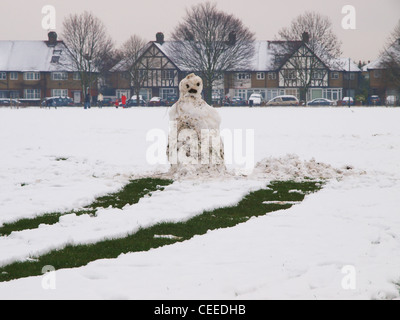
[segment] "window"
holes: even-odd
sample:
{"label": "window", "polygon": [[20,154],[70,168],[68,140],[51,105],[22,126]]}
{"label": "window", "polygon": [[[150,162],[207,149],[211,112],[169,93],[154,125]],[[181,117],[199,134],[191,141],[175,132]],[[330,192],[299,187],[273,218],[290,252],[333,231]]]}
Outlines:
{"label": "window", "polygon": [[344,75],[344,79],[347,80],[354,80],[355,78],[355,74],[353,73],[345,73]]}
{"label": "window", "polygon": [[237,79],[240,80],[250,79],[250,74],[248,73],[237,73]]}
{"label": "window", "polygon": [[264,80],[265,78],[265,73],[263,72],[257,72],[256,78],[258,79],[256,80]]}
{"label": "window", "polygon": [[294,80],[297,78],[297,75],[295,70],[284,70],[284,77],[285,79]]}
{"label": "window", "polygon": [[53,72],[51,75],[52,80],[55,81],[63,81],[68,80],[68,73],[66,72]]}
{"label": "window", "polygon": [[73,75],[73,80],[81,80],[81,74],[78,72],[74,72]]}
{"label": "window", "polygon": [[61,56],[52,56],[51,63],[59,63],[60,57]]}
{"label": "window", "polygon": [[382,73],[381,70],[374,70],[374,78],[381,78]]}
{"label": "window", "polygon": [[162,70],[161,77],[162,80],[170,80],[175,78],[175,74],[174,70]]}
{"label": "window", "polygon": [[166,99],[170,96],[178,96],[177,89],[171,88],[161,88],[160,92],[161,94],[161,98]]}
{"label": "window", "polygon": [[39,80],[40,80],[40,73],[38,72],[25,72],[24,75],[24,80],[30,81]]}
{"label": "window", "polygon": [[332,72],[331,75],[331,79],[339,79],[339,73],[337,72]]}
{"label": "window", "polygon": [[312,75],[313,80],[314,79],[318,79],[317,80],[323,79],[323,72],[319,71],[314,71]]}
{"label": "window", "polygon": [[39,89],[25,89],[24,92],[24,98],[27,99],[40,99],[41,97],[41,90]]}
{"label": "window", "polygon": [[268,72],[268,80],[276,80],[276,73],[274,72]]}
{"label": "window", "polygon": [[68,95],[68,89],[52,89],[52,96],[55,97],[67,97]]}
{"label": "window", "polygon": [[11,72],[10,75],[10,80],[18,80],[18,72]]}
{"label": "window", "polygon": [[7,80],[7,76],[6,72],[0,72],[0,80]]}

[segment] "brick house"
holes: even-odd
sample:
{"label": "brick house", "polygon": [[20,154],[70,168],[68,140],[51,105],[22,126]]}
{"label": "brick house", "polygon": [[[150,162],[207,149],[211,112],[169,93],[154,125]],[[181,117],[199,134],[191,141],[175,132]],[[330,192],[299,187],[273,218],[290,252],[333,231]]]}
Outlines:
{"label": "brick house", "polygon": [[81,84],[80,75],[72,66],[68,53],[67,48],[62,41],[57,40],[57,35],[50,31],[48,41],[0,41],[0,98],[15,98],[33,105],[39,104],[42,99],[46,97],[59,96],[67,96],[73,98],[75,103],[80,103],[83,97]]}
{"label": "brick house", "polygon": [[[306,68],[293,70],[294,60],[308,59],[312,58],[316,61],[312,75],[311,83],[307,91],[307,100],[318,98],[325,98],[337,101],[348,95],[354,97],[361,75],[361,71],[355,63],[346,59],[337,59],[327,64],[314,54],[305,41],[254,41],[255,52],[248,69],[226,72],[213,84],[213,97],[222,97],[227,95],[231,97],[238,96],[247,100],[252,93],[260,93],[266,102],[280,94],[294,95],[300,98],[301,85],[299,79],[305,72]],[[164,36],[159,33],[156,41],[150,42],[144,54],[144,61],[151,61],[151,63],[143,63],[145,72],[145,64],[149,70],[152,80],[146,83],[141,92],[142,96],[147,100],[154,96],[164,97],[171,94],[178,94],[179,81],[194,70],[188,70],[181,66],[179,62],[174,59],[171,48],[173,42],[164,40]],[[124,70],[117,66],[113,68],[112,84],[116,89],[117,94],[130,96],[130,85]]]}
{"label": "brick house", "polygon": [[[376,60],[371,62],[363,67],[363,71],[369,83],[369,95],[378,95],[382,101],[385,101],[387,96],[397,96],[398,100],[400,96],[400,89],[399,80],[396,82],[390,79],[389,75],[391,71],[387,67],[384,61],[384,57],[382,55]],[[400,64],[400,39],[399,39],[388,49],[390,54],[397,55],[397,61],[398,67]]]}

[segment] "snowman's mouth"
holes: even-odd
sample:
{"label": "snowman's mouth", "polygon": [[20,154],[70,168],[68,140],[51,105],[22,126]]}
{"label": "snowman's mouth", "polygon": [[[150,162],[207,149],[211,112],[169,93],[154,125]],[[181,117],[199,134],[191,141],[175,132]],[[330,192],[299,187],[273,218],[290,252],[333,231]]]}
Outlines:
{"label": "snowman's mouth", "polygon": [[197,92],[197,90],[193,89],[189,90],[188,92],[192,94],[196,94]]}

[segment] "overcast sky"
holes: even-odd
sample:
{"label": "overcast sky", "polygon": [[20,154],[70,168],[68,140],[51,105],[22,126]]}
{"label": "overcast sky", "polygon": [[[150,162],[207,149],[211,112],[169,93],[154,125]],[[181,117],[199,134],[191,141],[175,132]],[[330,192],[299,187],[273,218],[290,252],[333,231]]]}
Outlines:
{"label": "overcast sky", "polygon": [[[400,0],[247,0],[215,0],[219,8],[240,18],[255,33],[258,40],[273,40],[279,29],[290,24],[293,18],[307,10],[315,11],[330,17],[334,26],[334,31],[342,42],[343,57],[350,57],[354,60],[373,60],[378,56],[388,36],[400,18]],[[131,34],[138,34],[149,40],[154,40],[157,32],[161,31],[165,33],[166,41],[176,25],[185,14],[185,10],[202,1],[200,0],[59,0],[0,0],[1,5],[0,34],[0,40],[45,40],[48,34],[42,27],[42,8],[46,5],[53,5],[56,10],[56,31],[60,34],[62,30],[62,22],[65,16],[74,13],[80,13],[86,10],[90,10],[104,22],[108,29],[109,33],[117,45],[121,45]],[[356,10],[356,30],[346,30],[342,28],[342,20],[345,16],[341,9],[346,5],[353,5]]]}

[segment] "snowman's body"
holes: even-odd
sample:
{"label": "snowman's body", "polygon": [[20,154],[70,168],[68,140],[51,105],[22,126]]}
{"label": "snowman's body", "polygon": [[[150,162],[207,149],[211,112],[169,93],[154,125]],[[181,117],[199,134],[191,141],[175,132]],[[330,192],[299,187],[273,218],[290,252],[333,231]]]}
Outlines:
{"label": "snowman's body", "polygon": [[172,128],[170,135],[168,150],[168,155],[171,165],[171,173],[182,176],[193,175],[213,175],[225,172],[223,144],[219,132],[221,119],[217,111],[203,100],[201,96],[203,85],[201,78],[193,74],[190,74],[180,82],[180,99],[172,107],[169,114],[170,121]]}

